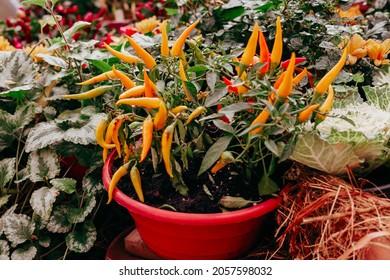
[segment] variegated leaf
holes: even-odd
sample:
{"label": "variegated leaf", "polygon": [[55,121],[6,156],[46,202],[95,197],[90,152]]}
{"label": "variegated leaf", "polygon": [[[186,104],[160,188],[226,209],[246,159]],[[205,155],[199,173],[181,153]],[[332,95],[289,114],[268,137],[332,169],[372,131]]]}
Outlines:
{"label": "variegated leaf", "polygon": [[88,214],[92,212],[96,204],[96,200],[94,196],[92,196],[87,199],[86,198],[85,206],[81,208],[75,208],[71,209],[68,215],[68,219],[70,222],[71,223],[79,223],[84,222],[85,218],[89,215]]}
{"label": "variegated leaf", "polygon": [[42,187],[39,189],[34,191],[31,196],[30,200],[30,204],[35,213],[40,216],[43,220],[49,219],[50,216],[52,211],[53,205],[55,201],[57,196],[59,195],[59,191],[55,188]]}
{"label": "variegated leaf", "polygon": [[53,150],[45,149],[42,150],[34,151],[29,155],[28,162],[28,166],[30,173],[30,180],[33,182],[45,181],[45,180],[54,178],[59,175],[60,169],[58,158],[56,154]]}
{"label": "variegated leaf", "polygon": [[70,206],[64,205],[60,205],[58,206],[53,208],[52,214],[46,227],[50,232],[57,233],[65,233],[70,231],[71,230],[72,224],[68,221],[67,216],[69,212],[70,208]]}
{"label": "variegated leaf", "polygon": [[73,232],[69,233],[67,237],[66,238],[66,243],[68,248],[72,251],[79,253],[84,253],[90,250],[94,244],[96,240],[97,234],[96,229],[92,222],[90,221],[86,221],[83,225],[83,226],[80,230],[76,230]]}
{"label": "variegated leaf", "polygon": [[[15,174],[15,170],[16,158],[7,158],[0,161],[0,188],[4,188],[9,181],[13,178]],[[1,204],[0,202],[0,206],[1,208]]]}
{"label": "variegated leaf", "polygon": [[77,181],[75,179],[69,178],[54,178],[56,179],[52,179],[50,182],[53,186],[54,187],[59,190],[69,194],[74,193],[72,192],[76,191],[76,185]]}
{"label": "variegated leaf", "polygon": [[45,248],[48,248],[49,247],[51,242],[51,238],[48,236],[40,236],[39,239],[39,245]]}
{"label": "variegated leaf", "polygon": [[12,244],[12,246],[15,246],[29,240],[33,233],[35,229],[35,224],[31,222],[31,218],[29,216],[22,214],[10,214],[3,218],[3,229],[4,233],[7,238]]}
{"label": "variegated leaf", "polygon": [[96,176],[95,172],[96,173],[101,173],[101,169],[91,168],[90,167],[87,174],[83,177],[82,184],[83,191],[88,195],[94,195],[96,192],[104,189],[104,186],[102,181],[101,176]]}
{"label": "variegated leaf", "polygon": [[37,249],[34,245],[30,245],[27,249],[19,248],[14,251],[11,255],[11,259],[14,260],[31,260],[35,257],[37,253]]}
{"label": "variegated leaf", "polygon": [[5,196],[1,196],[0,199],[0,208],[7,203],[9,199],[11,196],[12,195],[3,195]]}
{"label": "variegated leaf", "polygon": [[9,259],[10,249],[8,242],[5,240],[0,240],[0,260],[7,260]]}

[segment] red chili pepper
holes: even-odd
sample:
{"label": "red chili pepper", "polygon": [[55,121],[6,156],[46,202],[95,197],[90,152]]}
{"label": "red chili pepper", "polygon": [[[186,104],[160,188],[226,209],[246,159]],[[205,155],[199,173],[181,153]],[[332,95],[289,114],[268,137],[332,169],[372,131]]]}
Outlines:
{"label": "red chili pepper", "polygon": [[[221,116],[223,117],[220,117],[220,121],[221,120],[227,123],[230,123],[229,119],[225,116]],[[217,111],[221,110],[222,109],[222,105],[220,104],[218,104],[217,107]]]}
{"label": "red chili pepper", "polygon": [[93,13],[91,12],[87,12],[84,16],[84,21],[91,22],[92,22],[92,21],[94,17]]}
{"label": "red chili pepper", "polygon": [[225,77],[223,77],[223,80],[226,85],[227,87],[228,85],[228,90],[229,92],[233,92],[237,94],[238,94],[238,88],[236,86],[232,86],[233,82]]}
{"label": "red chili pepper", "polygon": [[[297,65],[306,61],[307,59],[304,57],[296,57],[295,60],[295,65]],[[285,70],[286,70],[289,64],[290,60],[290,59],[286,60],[281,63],[282,68]]]}
{"label": "red chili pepper", "polygon": [[12,39],[12,42],[13,46],[17,49],[23,49],[23,46],[21,42],[15,37]]}

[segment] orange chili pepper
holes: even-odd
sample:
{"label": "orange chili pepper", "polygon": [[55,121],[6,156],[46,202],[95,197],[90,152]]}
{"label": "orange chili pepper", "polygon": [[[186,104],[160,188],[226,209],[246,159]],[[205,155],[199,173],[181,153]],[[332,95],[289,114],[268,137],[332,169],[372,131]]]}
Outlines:
{"label": "orange chili pepper", "polygon": [[257,71],[264,75],[268,72],[270,65],[270,54],[268,46],[263,33],[261,29],[259,29],[259,43],[260,49],[259,62],[265,63],[267,64]]}
{"label": "orange chili pepper", "polygon": [[329,113],[333,105],[334,99],[334,90],[332,86],[330,84],[328,90],[328,95],[324,102],[319,109],[319,110],[321,112],[316,114],[316,119],[317,123],[318,123],[326,118],[326,117]]}
{"label": "orange chili pepper", "polygon": [[175,114],[174,115],[178,114],[183,111],[188,109],[188,107],[184,105],[180,105],[176,107],[171,109],[171,113]]}
{"label": "orange chili pepper", "polygon": [[132,151],[131,146],[130,148],[125,140],[123,143],[123,147],[124,155],[123,162],[124,164],[128,162],[130,157],[132,153]]}
{"label": "orange chili pepper", "polygon": [[160,104],[162,101],[158,98],[155,97],[151,98],[146,97],[143,97],[139,98],[129,98],[121,99],[116,102],[116,105],[123,104],[127,105],[143,107],[148,109],[159,108]]}
{"label": "orange chili pepper", "polygon": [[111,149],[111,148],[115,148],[115,144],[109,144],[105,142],[104,138],[104,134],[106,130],[107,126],[107,121],[104,119],[100,121],[95,130],[95,136],[98,143],[102,148]]}
{"label": "orange chili pepper", "polygon": [[333,67],[318,83],[315,88],[315,94],[318,96],[322,95],[328,88],[331,83],[332,83],[339,73],[345,64],[347,57],[347,48],[345,48],[343,52],[343,54],[339,61]]}
{"label": "orange chili pepper", "polygon": [[305,67],[293,80],[293,84],[298,85],[303,78],[307,75],[307,68]]}
{"label": "orange chili pepper", "polygon": [[[250,126],[254,126],[260,123],[266,123],[270,115],[270,113],[267,108],[264,108],[263,110],[255,119],[251,124]],[[254,129],[250,131],[250,134],[253,135],[257,133],[259,133],[263,130],[263,126],[261,126],[259,127]]]}
{"label": "orange chili pepper", "polygon": [[146,69],[144,68],[143,72],[144,76],[144,83],[145,93],[145,97],[155,97],[155,95],[152,87],[151,82],[147,73]]}
{"label": "orange chili pepper", "polygon": [[152,142],[153,138],[153,130],[154,124],[153,126],[153,121],[150,115],[148,117],[144,119],[142,129],[142,140],[143,140],[142,144],[142,148],[141,152],[140,161],[141,162],[145,160],[148,153],[151,147]]}
{"label": "orange chili pepper", "polygon": [[143,85],[139,85],[131,88],[120,94],[118,98],[119,100],[127,98],[135,97],[139,97],[143,95],[144,95],[145,91],[145,86]]}
{"label": "orange chili pepper", "polygon": [[216,173],[223,168],[229,163],[233,162],[234,160],[234,158],[230,151],[224,151],[220,158],[210,171],[214,174]]}
{"label": "orange chili pepper", "polygon": [[182,49],[187,38],[194,29],[199,22],[201,20],[198,20],[186,28],[175,42],[172,47],[171,49],[171,53],[172,55],[177,57],[179,56]]}
{"label": "orange chili pepper", "polygon": [[156,66],[156,62],[154,58],[144,49],[139,45],[130,37],[126,35],[126,39],[128,40],[135,51],[138,54],[145,64],[147,68],[151,70],[152,69]]}
{"label": "orange chili pepper", "polygon": [[174,130],[176,123],[175,121],[174,123],[173,123],[167,127],[165,129],[162,135],[161,143],[162,147],[162,155],[167,174],[171,177],[173,177],[172,166],[170,161],[171,149],[173,137]]}
{"label": "orange chili pepper", "polygon": [[160,130],[164,128],[166,124],[168,114],[166,106],[163,102],[160,102],[159,110],[158,111],[154,119],[154,127],[156,130]]}
{"label": "orange chili pepper", "polygon": [[125,54],[121,52],[117,51],[109,46],[108,44],[104,43],[105,48],[114,56],[125,62],[130,64],[134,64],[137,65],[139,61],[139,58],[130,54]]}
{"label": "orange chili pepper", "polygon": [[274,86],[273,84],[274,89],[278,89],[280,86],[282,82],[283,81],[286,74],[286,72],[282,72],[277,79],[274,84]]}
{"label": "orange chili pepper", "polygon": [[107,85],[105,86],[101,86],[93,89],[86,92],[81,93],[77,94],[61,95],[62,98],[73,99],[88,99],[96,97],[101,95],[109,90],[113,88],[113,86]]}
{"label": "orange chili pepper", "polygon": [[313,111],[317,109],[319,106],[319,104],[315,104],[310,106],[301,112],[300,112],[298,116],[298,120],[299,122],[303,122],[307,121],[310,117]]}
{"label": "orange chili pepper", "polygon": [[107,204],[108,204],[112,201],[114,189],[115,189],[120,179],[128,172],[129,164],[130,163],[126,163],[126,164],[121,166],[116,170],[111,179],[108,190],[108,199]]}
{"label": "orange chili pepper", "polygon": [[[249,67],[252,62],[254,56],[256,52],[258,37],[259,32],[258,31],[258,23],[256,22],[253,29],[252,33],[248,41],[243,54],[242,53],[241,61],[239,62],[247,67]],[[240,75],[242,73],[239,73],[239,77]]]}
{"label": "orange chili pepper", "polygon": [[164,20],[161,25],[160,28],[162,36],[161,49],[161,55],[167,57],[169,56],[168,36],[167,31],[167,20]]}
{"label": "orange chili pepper", "polygon": [[186,99],[187,101],[191,101],[192,100],[189,92],[185,84],[185,81],[189,81],[188,80],[185,73],[184,66],[182,60],[180,60],[179,65],[179,75],[182,81],[182,86],[184,91],[186,95]]}
{"label": "orange chili pepper", "polygon": [[140,173],[137,167],[135,165],[131,168],[130,172],[130,176],[132,184],[138,197],[141,202],[144,202],[144,195],[143,195],[141,179]]}
{"label": "orange chili pepper", "polygon": [[200,106],[196,108],[189,116],[185,123],[187,124],[189,123],[195,118],[201,114],[207,111],[206,107]]}
{"label": "orange chili pepper", "polygon": [[115,125],[113,130],[112,139],[112,140],[115,145],[116,149],[118,153],[118,156],[120,159],[121,155],[121,145],[119,139],[119,130],[121,126],[125,120],[125,118],[124,117],[120,117],[115,119]]}
{"label": "orange chili pepper", "polygon": [[277,91],[278,96],[283,99],[287,98],[290,94],[293,88],[293,78],[295,62],[295,53],[293,52],[291,56],[290,62],[285,73],[286,73],[284,78],[279,87]]}
{"label": "orange chili pepper", "polygon": [[123,72],[115,68],[115,65],[113,65],[112,68],[113,73],[115,74],[117,78],[119,78],[121,82],[126,89],[129,89],[135,87],[135,83]]}
{"label": "orange chili pepper", "polygon": [[75,83],[78,85],[88,85],[96,83],[103,81],[104,81],[115,78],[116,76],[113,71],[108,71],[101,74],[87,80],[79,83]]}
{"label": "orange chili pepper", "polygon": [[280,16],[278,16],[276,22],[276,30],[274,42],[272,51],[271,56],[271,71],[275,70],[276,68],[279,64],[281,60],[283,48],[282,28],[280,20]]}

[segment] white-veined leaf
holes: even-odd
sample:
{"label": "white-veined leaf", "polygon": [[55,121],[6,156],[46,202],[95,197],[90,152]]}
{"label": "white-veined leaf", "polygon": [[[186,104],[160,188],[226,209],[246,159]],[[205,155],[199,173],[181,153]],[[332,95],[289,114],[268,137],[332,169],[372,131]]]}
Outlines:
{"label": "white-veined leaf", "polygon": [[54,188],[42,187],[39,189],[34,191],[31,196],[30,200],[30,204],[35,214],[39,215],[43,220],[47,220],[50,216],[52,211],[53,205],[59,193],[58,189]]}
{"label": "white-veined leaf", "polygon": [[8,242],[5,240],[0,240],[0,260],[9,260],[10,248]]}
{"label": "white-veined leaf", "polygon": [[3,223],[3,229],[4,233],[7,238],[12,244],[12,247],[25,242],[30,239],[30,238],[34,232],[35,228],[35,224],[31,222],[31,218],[24,214],[13,214],[15,213],[2,217]]}
{"label": "white-veined leaf", "polygon": [[34,245],[30,245],[27,249],[19,248],[14,251],[11,255],[11,259],[14,260],[31,260],[35,257],[37,253],[37,249]]}
{"label": "white-veined leaf", "polygon": [[85,206],[84,206],[81,208],[71,208],[68,214],[68,219],[71,224],[78,223],[84,222],[85,218],[87,217],[89,213],[91,213],[94,208],[96,205],[96,200],[94,196],[90,196],[90,197],[86,199]]}
{"label": "white-veined leaf", "polygon": [[96,229],[95,227],[91,221],[86,221],[83,225],[83,226],[80,230],[76,230],[68,234],[66,238],[66,243],[68,248],[72,251],[79,253],[84,253],[90,250],[94,244],[96,240],[97,234]]}
{"label": "white-veined leaf", "polygon": [[0,197],[0,208],[7,203],[9,199],[11,196],[12,195],[4,195]]}
{"label": "white-veined leaf", "polygon": [[[9,181],[13,178],[15,174],[15,170],[16,158],[7,158],[0,161],[0,188],[4,188]],[[0,202],[0,208],[1,206],[1,200]]]}
{"label": "white-veined leaf", "polygon": [[45,149],[41,149],[43,150],[39,150],[31,152],[28,159],[28,168],[30,172],[30,180],[33,182],[45,181],[45,180],[54,178],[58,175],[60,171],[60,167],[57,155],[53,150]]}
{"label": "white-veined leaf", "polygon": [[96,173],[101,173],[101,169],[91,168],[90,167],[87,174],[83,177],[82,184],[83,191],[88,195],[92,195],[96,194],[97,191],[104,190],[104,187],[101,176],[96,176],[95,172]]}
{"label": "white-veined leaf", "polygon": [[52,179],[50,182],[53,186],[54,187],[59,190],[69,194],[74,193],[72,192],[76,191],[76,185],[77,181],[75,179],[69,178],[54,178],[56,179]]}
{"label": "white-veined leaf", "polygon": [[65,233],[70,231],[72,227],[72,224],[68,221],[67,216],[69,212],[70,208],[70,206],[64,205],[54,206],[53,209],[52,214],[46,227],[48,231],[55,233]]}

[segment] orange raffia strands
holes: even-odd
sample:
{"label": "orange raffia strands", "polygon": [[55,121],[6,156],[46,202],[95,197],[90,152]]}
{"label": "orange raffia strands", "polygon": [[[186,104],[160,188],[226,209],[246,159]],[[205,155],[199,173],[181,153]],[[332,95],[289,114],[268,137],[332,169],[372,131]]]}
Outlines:
{"label": "orange raffia strands", "polygon": [[267,64],[257,71],[264,75],[268,72],[270,65],[270,54],[268,46],[263,33],[261,29],[259,29],[259,37],[258,35],[259,40],[260,52],[259,58],[259,62],[264,63],[266,63]]}
{"label": "orange raffia strands", "polygon": [[150,80],[147,72],[145,68],[144,68],[143,72],[144,76],[144,83],[145,93],[145,97],[155,97],[154,91],[152,87],[151,80]]}
{"label": "orange raffia strands", "polygon": [[117,51],[109,46],[108,44],[104,43],[104,45],[107,51],[109,51],[112,55],[125,62],[130,64],[134,64],[137,65],[139,61],[139,59],[135,56],[129,54],[125,54],[121,52]]}
{"label": "orange raffia strands", "polygon": [[290,62],[285,73],[286,73],[277,91],[278,97],[283,99],[287,98],[290,94],[293,88],[293,77],[295,65],[295,53],[293,52],[290,59]]}
{"label": "orange raffia strands", "polygon": [[[267,108],[264,108],[262,112],[256,118],[251,124],[250,126],[254,126],[261,123],[265,124],[267,121],[270,115],[270,113]],[[253,135],[259,133],[263,130],[263,126],[258,127],[250,131],[250,135]]]}
{"label": "orange raffia strands", "polygon": [[127,89],[129,89],[134,87],[137,85],[130,79],[132,78],[128,77],[125,73],[121,71],[116,69],[114,64],[112,67],[112,70],[114,74],[115,74],[118,79],[119,77],[119,79],[124,87]]}
{"label": "orange raffia strands", "polygon": [[120,94],[118,98],[119,100],[127,98],[135,97],[139,97],[144,95],[145,91],[145,86],[143,85],[140,85],[133,87],[127,90],[121,94]]}
{"label": "orange raffia strands", "polygon": [[156,65],[156,62],[154,58],[143,48],[138,44],[135,41],[135,40],[130,37],[126,35],[126,38],[129,42],[135,51],[140,57],[143,61],[148,69],[152,70]]}
{"label": "orange raffia strands", "polygon": [[255,55],[257,46],[258,38],[258,33],[259,35],[258,28],[258,23],[256,22],[253,29],[252,33],[245,48],[244,52],[242,55],[240,62],[247,67],[249,67],[253,60],[253,58]]}
{"label": "orange raffia strands", "polygon": [[201,20],[198,20],[186,28],[175,42],[172,47],[171,50],[171,54],[176,57],[180,56],[180,53],[183,47],[186,40],[190,34],[194,29],[199,22]]}
{"label": "orange raffia strands", "polygon": [[159,109],[154,119],[154,127],[156,130],[160,130],[164,128],[165,127],[168,115],[168,112],[166,106],[163,102],[160,102],[160,104]]}
{"label": "orange raffia strands", "polygon": [[164,20],[161,25],[160,28],[162,37],[161,48],[161,55],[167,57],[169,56],[168,36],[167,31],[167,20]]}
{"label": "orange raffia strands", "polygon": [[274,42],[272,51],[271,56],[271,69],[276,69],[276,68],[279,64],[281,60],[283,48],[282,28],[280,20],[280,18],[278,15],[276,22],[276,30]]}

